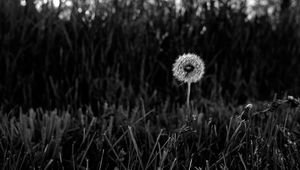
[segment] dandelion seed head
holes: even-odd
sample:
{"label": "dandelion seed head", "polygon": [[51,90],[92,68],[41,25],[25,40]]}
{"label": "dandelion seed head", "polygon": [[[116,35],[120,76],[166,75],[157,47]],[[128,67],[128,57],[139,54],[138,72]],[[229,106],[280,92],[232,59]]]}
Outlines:
{"label": "dandelion seed head", "polygon": [[180,81],[182,81],[188,83],[194,83],[198,81],[203,77],[205,66],[203,60],[198,56],[194,54],[188,53],[189,54],[184,54],[180,56],[179,57],[175,62],[173,65],[173,76]]}

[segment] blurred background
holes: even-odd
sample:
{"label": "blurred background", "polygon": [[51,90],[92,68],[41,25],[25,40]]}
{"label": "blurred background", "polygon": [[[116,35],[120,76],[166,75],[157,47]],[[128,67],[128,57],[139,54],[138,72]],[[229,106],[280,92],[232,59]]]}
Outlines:
{"label": "blurred background", "polygon": [[3,108],[10,108],[15,106],[30,107],[44,107],[48,108],[72,106],[76,108],[85,105],[90,105],[96,109],[105,102],[115,104],[125,104],[132,105],[142,98],[147,104],[154,105],[167,100],[176,103],[185,103],[185,84],[176,81],[172,76],[172,64],[179,55],[189,52],[198,54],[203,58],[206,64],[206,73],[202,81],[192,86],[192,99],[196,101],[204,98],[213,101],[223,101],[234,105],[243,104],[250,100],[264,100],[272,98],[274,94],[283,95],[289,94],[296,96],[300,94],[299,70],[300,58],[300,26],[300,3],[296,0],[142,0],[0,0],[0,101]]}

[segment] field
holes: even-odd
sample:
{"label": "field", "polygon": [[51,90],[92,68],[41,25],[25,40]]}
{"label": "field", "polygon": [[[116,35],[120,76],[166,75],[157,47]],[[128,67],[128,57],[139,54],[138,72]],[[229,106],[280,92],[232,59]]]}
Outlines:
{"label": "field", "polygon": [[[152,3],[143,0],[113,0],[95,3],[92,7],[80,1],[73,1],[73,7],[55,8],[45,5],[37,11],[30,0],[24,7],[19,0],[0,0],[0,165],[1,169],[126,169],[192,169],[300,169],[300,76],[300,31],[299,18],[300,4],[296,1],[278,1],[278,8],[272,15],[264,14],[248,19],[245,3],[238,8],[232,6],[233,0],[221,1],[218,7],[211,5],[214,1],[200,2],[193,0],[183,3],[180,11],[173,1],[156,1]],[[205,61],[205,73],[201,81],[191,85],[191,107],[186,106],[186,84],[178,81],[173,77],[172,68],[176,58],[185,53],[196,53]],[[68,8],[71,15],[69,19],[61,18],[61,13]]]}

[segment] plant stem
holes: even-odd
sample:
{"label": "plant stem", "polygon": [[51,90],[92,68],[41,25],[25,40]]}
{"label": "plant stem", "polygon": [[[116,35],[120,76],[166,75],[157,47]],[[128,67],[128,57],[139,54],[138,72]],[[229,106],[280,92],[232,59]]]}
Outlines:
{"label": "plant stem", "polygon": [[191,86],[191,82],[188,82],[187,96],[187,97],[186,101],[188,110],[190,113],[190,94]]}

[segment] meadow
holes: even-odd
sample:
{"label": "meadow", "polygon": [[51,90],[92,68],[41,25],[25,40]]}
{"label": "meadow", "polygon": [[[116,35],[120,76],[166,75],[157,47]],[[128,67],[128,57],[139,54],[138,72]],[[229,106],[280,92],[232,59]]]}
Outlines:
{"label": "meadow", "polygon": [[[223,1],[217,0],[221,5],[217,7],[208,4],[216,1],[186,1],[179,12],[173,1],[156,1],[152,3],[142,0],[133,0],[129,1],[115,0],[94,3],[93,8],[79,1],[73,1],[70,20],[60,19],[61,8],[50,8],[45,5],[38,12],[28,0],[26,6],[22,6],[19,0],[0,0],[0,169],[143,169],[197,169],[300,169],[300,163],[300,98],[300,71],[298,67],[300,63],[299,4],[293,5],[281,2],[280,9],[270,16],[266,14],[249,19],[246,13],[246,6],[242,3],[239,8],[233,8],[231,0]],[[191,93],[191,109],[186,106],[186,85],[173,78],[172,67],[178,56],[190,52],[200,55],[206,64],[205,74],[200,82],[192,84]],[[94,12],[88,16],[86,11]],[[194,117],[188,117],[190,111]]]}

